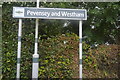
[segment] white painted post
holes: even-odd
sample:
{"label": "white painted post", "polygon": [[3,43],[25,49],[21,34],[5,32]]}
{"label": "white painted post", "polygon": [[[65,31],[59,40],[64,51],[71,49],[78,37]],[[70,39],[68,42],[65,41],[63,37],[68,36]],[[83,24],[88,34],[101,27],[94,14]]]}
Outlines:
{"label": "white painted post", "polygon": [[82,21],[79,21],[79,76],[80,80],[82,80]]}
{"label": "white painted post", "polygon": [[[33,60],[32,71],[32,79],[34,80],[38,80],[38,75],[39,63],[38,58],[39,60],[39,54],[37,53],[38,49],[38,29],[39,19],[36,19],[36,23],[35,36],[35,48],[33,56]],[[37,0],[37,8],[39,8],[39,0]]]}
{"label": "white painted post", "polygon": [[21,79],[20,78],[20,64],[21,52],[21,41],[22,29],[22,19],[19,19],[19,23],[18,36],[18,44],[17,57],[17,75],[16,76],[17,80]]}

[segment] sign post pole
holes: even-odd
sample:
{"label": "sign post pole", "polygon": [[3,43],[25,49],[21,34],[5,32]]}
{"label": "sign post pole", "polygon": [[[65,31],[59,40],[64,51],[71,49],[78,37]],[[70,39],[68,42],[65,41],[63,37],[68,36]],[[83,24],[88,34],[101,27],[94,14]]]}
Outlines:
{"label": "sign post pole", "polygon": [[[36,19],[36,23],[35,36],[35,48],[33,56],[33,60],[32,71],[32,78],[33,80],[37,80],[38,79],[38,75],[39,63],[38,58],[39,60],[39,54],[37,53],[38,49],[38,29],[39,19]],[[37,0],[37,8],[39,8],[39,0]]]}
{"label": "sign post pole", "polygon": [[82,21],[79,21],[79,76],[80,80],[82,80]]}
{"label": "sign post pole", "polygon": [[19,19],[19,23],[18,36],[18,44],[17,57],[17,75],[16,76],[17,80],[21,79],[20,78],[20,64],[21,52],[21,41],[22,29],[22,19]]}

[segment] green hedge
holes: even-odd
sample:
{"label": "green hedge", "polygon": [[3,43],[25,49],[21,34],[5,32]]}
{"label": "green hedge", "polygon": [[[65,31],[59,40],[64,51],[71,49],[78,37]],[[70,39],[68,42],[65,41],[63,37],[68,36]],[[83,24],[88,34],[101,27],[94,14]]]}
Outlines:
{"label": "green hedge", "polygon": [[[78,58],[78,36],[74,34],[63,34],[65,35],[60,35],[55,37],[49,38],[46,40],[39,40],[39,47],[38,52],[40,56],[39,61],[39,78],[69,78],[73,77],[73,74],[77,72],[75,71],[78,66],[78,60],[74,60],[76,59],[74,57]],[[21,64],[21,78],[31,78],[32,64],[32,55],[34,51],[34,48],[33,50],[34,44],[31,48],[31,40],[28,40],[31,38],[27,38],[28,41],[22,41]],[[7,45],[4,45],[3,62],[3,78],[15,78],[16,72],[16,57],[17,52],[15,50],[18,47],[12,47],[12,49],[15,48],[14,51],[11,50],[11,46]],[[74,77],[76,76],[79,74],[75,74]],[[8,47],[5,47],[6,46]]]}
{"label": "green hedge", "polygon": [[[72,33],[73,34],[66,33],[68,34],[57,35],[56,37],[46,38],[48,39],[39,40],[38,52],[40,56],[39,61],[39,78],[78,78],[79,67],[78,66],[79,62],[78,57],[78,43],[79,43],[77,35]],[[119,45],[99,45],[97,48],[91,49],[91,46],[83,42],[83,78],[117,78],[118,76],[118,62],[119,64],[118,58],[120,55],[119,51],[120,52],[118,47],[120,47]],[[2,64],[3,70],[3,78],[7,78],[7,79],[16,77],[16,66],[17,48],[17,38],[16,41],[13,41],[15,37],[12,36],[8,38],[10,39],[2,38],[6,40],[4,41],[3,42],[3,66]],[[22,48],[21,67],[21,78],[31,78],[32,64],[32,56],[34,52],[34,39],[32,38],[34,34],[29,34],[31,35],[23,36],[22,44]]]}
{"label": "green hedge", "polygon": [[107,45],[101,44],[103,45],[99,45],[97,48],[93,49],[92,48],[91,50],[89,45],[84,45],[84,47],[87,47],[83,49],[88,49],[85,53],[84,51],[83,62],[83,68],[84,78],[118,78],[119,76],[119,71],[118,73],[119,69],[119,62],[120,52],[120,48],[119,50],[120,45],[110,44],[111,45]]}
{"label": "green hedge", "polygon": [[[39,76],[41,78],[71,78],[74,72],[74,68],[72,66],[74,61],[73,58],[76,55],[78,55],[77,49],[78,43],[77,45],[78,39],[78,37],[74,34],[64,34],[66,35],[61,35],[56,37],[50,38],[48,38],[45,42],[44,40],[39,42],[40,43],[39,47],[40,61]],[[73,64],[76,65],[77,67],[77,64]]]}

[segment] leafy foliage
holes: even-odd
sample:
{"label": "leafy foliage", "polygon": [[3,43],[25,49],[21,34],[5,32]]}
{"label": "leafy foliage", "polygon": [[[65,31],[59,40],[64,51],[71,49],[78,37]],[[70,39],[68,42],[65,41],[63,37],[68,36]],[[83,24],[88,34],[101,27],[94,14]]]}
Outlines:
{"label": "leafy foliage", "polygon": [[86,52],[84,52],[83,61],[83,67],[84,65],[83,69],[84,77],[89,78],[118,78],[118,74],[119,74],[118,72],[119,68],[118,70],[119,66],[119,55],[120,55],[119,51],[120,53],[119,48],[120,46],[118,45],[108,45],[110,46],[106,45],[100,45],[98,48],[94,49],[90,49],[90,48],[86,46],[86,48],[89,50]]}
{"label": "leafy foliage", "polygon": [[40,41],[40,48],[39,46],[40,50],[39,48],[40,52],[40,62],[39,77],[44,78],[70,78],[72,77],[73,73],[75,67],[70,66],[74,63],[72,62],[74,62],[73,57],[79,53],[77,53],[77,49],[78,43],[77,45],[78,39],[78,37],[74,34],[69,34],[65,35],[61,35],[56,37],[50,38],[49,38],[45,41]]}

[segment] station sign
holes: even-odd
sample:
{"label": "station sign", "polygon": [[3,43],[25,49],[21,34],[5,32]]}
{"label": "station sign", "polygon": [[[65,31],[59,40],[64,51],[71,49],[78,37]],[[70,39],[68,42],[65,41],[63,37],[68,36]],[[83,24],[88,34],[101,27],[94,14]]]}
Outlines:
{"label": "station sign", "polygon": [[42,8],[28,7],[13,7],[13,18],[33,18],[48,19],[60,19],[75,20],[87,20],[87,11],[84,9],[71,9],[57,8]]}

